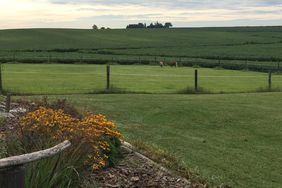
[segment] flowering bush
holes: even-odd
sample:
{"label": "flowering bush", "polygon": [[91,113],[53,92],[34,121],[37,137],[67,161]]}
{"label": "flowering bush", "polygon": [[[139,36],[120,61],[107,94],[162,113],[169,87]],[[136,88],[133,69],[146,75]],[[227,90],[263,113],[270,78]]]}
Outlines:
{"label": "flowering bush", "polygon": [[[81,153],[82,157],[86,159],[82,162],[87,165],[91,164],[93,170],[96,170],[105,167],[110,160],[109,158],[114,145],[119,145],[122,135],[118,132],[115,124],[111,121],[107,120],[105,116],[101,114],[93,115],[89,115],[83,118],[77,118],[65,113],[64,110],[41,107],[38,109],[28,113],[21,118],[20,123],[22,139],[30,145],[36,145],[36,140],[48,140],[53,143],[67,139],[71,141],[73,150]],[[32,149],[32,146],[28,147]]]}

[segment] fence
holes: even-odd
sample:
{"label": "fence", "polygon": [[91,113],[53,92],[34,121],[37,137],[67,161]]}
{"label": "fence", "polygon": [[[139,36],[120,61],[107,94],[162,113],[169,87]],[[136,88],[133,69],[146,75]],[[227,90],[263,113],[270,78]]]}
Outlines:
{"label": "fence", "polygon": [[51,157],[58,154],[66,149],[71,146],[71,143],[67,140],[51,148],[27,154],[0,159],[0,187],[7,188],[24,188],[25,178],[24,180],[25,172],[25,165],[28,163]]}
{"label": "fence", "polygon": [[14,63],[18,62],[23,63],[63,63],[68,64],[77,63],[100,64],[111,64],[113,63],[125,65],[132,64],[157,64],[161,61],[177,61],[180,66],[197,66],[209,68],[220,67],[227,69],[238,70],[252,70],[261,72],[276,71],[282,71],[281,63],[282,59],[273,57],[256,59],[256,58],[229,57],[218,57],[208,56],[204,57],[166,56],[135,55],[122,55],[100,54],[93,54],[73,53],[75,54],[64,52],[56,53],[56,55],[50,55],[50,53],[44,53],[40,55],[36,55],[40,52],[29,52],[32,54],[28,54],[17,52],[9,52],[0,55],[0,62],[5,63]]}
{"label": "fence", "polygon": [[[233,71],[218,69],[197,69],[181,67],[177,68],[167,67],[162,68],[158,66],[146,66],[94,65],[76,65],[46,64],[39,65],[6,64],[1,73],[3,83],[0,83],[3,87],[1,92],[5,94],[10,93],[14,95],[44,94],[82,94],[117,93],[209,93],[223,93],[269,91],[279,91],[282,86],[282,75],[270,72],[269,74],[246,71]],[[52,72],[48,72],[49,68]]]}

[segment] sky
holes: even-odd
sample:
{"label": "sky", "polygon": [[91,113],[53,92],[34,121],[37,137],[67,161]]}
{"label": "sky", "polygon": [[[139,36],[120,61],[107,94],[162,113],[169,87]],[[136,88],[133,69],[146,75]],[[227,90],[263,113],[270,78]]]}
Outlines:
{"label": "sky", "polygon": [[0,29],[25,28],[79,28],[90,29],[94,23],[99,27],[122,28],[131,23],[149,23],[158,21],[161,22],[171,22],[176,27],[207,27],[230,26],[257,26],[282,25],[282,0],[0,0]]}

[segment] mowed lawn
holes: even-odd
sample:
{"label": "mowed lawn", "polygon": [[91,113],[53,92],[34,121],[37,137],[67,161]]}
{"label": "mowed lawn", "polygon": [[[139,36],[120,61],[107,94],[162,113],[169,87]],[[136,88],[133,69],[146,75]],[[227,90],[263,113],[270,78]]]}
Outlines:
{"label": "mowed lawn", "polygon": [[176,94],[166,95],[127,94],[119,95],[82,95],[54,96],[51,98],[66,98],[70,101],[83,112],[105,113],[111,119],[115,121],[127,140],[141,140],[147,143],[156,145],[162,149],[167,150],[184,161],[189,168],[199,172],[202,176],[210,181],[218,184],[225,182],[236,187],[282,187],[282,149],[281,145],[282,141],[282,93],[247,93],[243,94],[185,95]]}
{"label": "mowed lawn", "polygon": [[[106,65],[69,64],[2,64],[3,78],[3,85],[4,89],[11,93],[32,94],[81,94],[98,92],[106,88]],[[194,87],[194,68],[184,67],[175,68],[169,67],[161,68],[158,66],[132,65],[111,65],[111,84],[114,88],[118,88],[128,92],[151,93],[176,93],[188,87]],[[245,71],[237,71],[199,68],[199,86],[210,92],[218,93],[223,92],[250,92],[255,91],[259,88],[266,88],[268,81],[268,75],[264,73]],[[282,88],[282,75],[273,75],[273,88]]]}

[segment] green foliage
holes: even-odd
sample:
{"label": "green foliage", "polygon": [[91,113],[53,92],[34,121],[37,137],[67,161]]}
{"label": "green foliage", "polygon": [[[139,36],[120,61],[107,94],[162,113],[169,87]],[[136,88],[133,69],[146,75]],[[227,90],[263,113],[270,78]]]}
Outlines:
{"label": "green foliage", "polygon": [[82,162],[81,159],[81,155],[76,156],[72,154],[71,156],[64,154],[60,154],[49,159],[45,159],[41,161],[32,163],[27,165],[25,178],[25,187],[35,188],[39,187],[46,188],[59,188],[72,187],[74,188],[79,186],[82,174],[77,171],[77,165]]}
{"label": "green foliage", "polygon": [[120,158],[121,160],[122,156],[120,149],[121,143],[122,142],[118,139],[114,138],[107,138],[107,140],[110,145],[110,151],[106,154],[110,157],[109,158],[107,161],[106,167],[113,166],[117,164]]}

